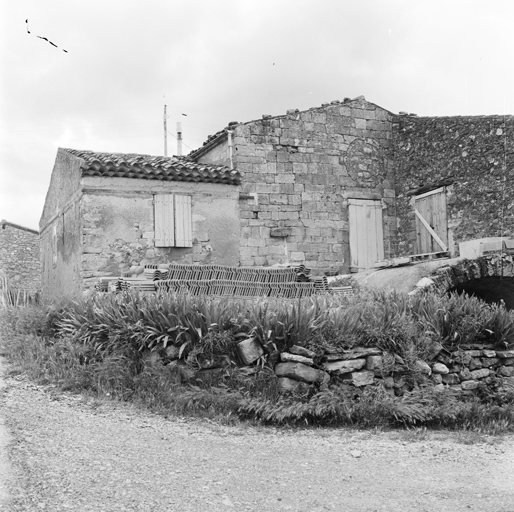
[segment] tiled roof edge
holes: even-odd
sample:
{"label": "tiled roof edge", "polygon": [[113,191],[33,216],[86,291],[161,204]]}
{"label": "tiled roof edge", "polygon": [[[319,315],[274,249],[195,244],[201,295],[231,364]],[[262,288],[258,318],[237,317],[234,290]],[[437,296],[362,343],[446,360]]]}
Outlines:
{"label": "tiled roof edge", "polygon": [[[118,153],[98,152],[87,150],[78,150],[67,148],[59,148],[68,154],[81,160],[80,170],[82,176],[101,177],[120,177],[132,179],[140,179],[170,181],[214,183],[233,185],[240,185],[241,176],[237,169],[231,169],[227,166],[205,163],[199,163],[188,157],[166,157],[162,156],[131,153]],[[145,168],[150,170],[145,172]]]}

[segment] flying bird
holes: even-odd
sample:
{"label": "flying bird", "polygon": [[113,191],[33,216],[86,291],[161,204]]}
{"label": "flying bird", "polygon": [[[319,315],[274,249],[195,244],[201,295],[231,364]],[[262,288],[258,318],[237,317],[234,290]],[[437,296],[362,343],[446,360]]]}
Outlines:
{"label": "flying bird", "polygon": [[[46,41],[54,47],[59,49],[59,47],[54,43],[47,38],[42,36],[37,35],[36,37],[38,38]],[[27,33],[30,34],[31,34],[30,29],[29,31],[28,19],[25,19],[26,23]],[[68,53],[67,49],[61,48],[63,52]]]}

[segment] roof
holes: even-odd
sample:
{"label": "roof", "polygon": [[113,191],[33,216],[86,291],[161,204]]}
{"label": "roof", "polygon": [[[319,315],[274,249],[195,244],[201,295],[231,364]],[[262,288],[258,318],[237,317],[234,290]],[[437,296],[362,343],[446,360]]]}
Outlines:
{"label": "roof", "polygon": [[275,116],[267,115],[263,115],[261,119],[253,120],[242,123],[236,122],[234,121],[229,123],[228,126],[217,132],[213,135],[209,135],[207,139],[202,146],[190,152],[188,157],[196,160],[203,154],[213,147],[217,145],[227,137],[228,132],[238,125],[245,125],[258,122],[267,121],[271,119],[284,118],[288,116],[293,116],[303,112],[318,111],[336,105],[352,106],[350,105],[355,102],[365,103],[384,110],[392,115],[395,115],[388,110],[374,103],[367,101],[364,96],[359,96],[352,99],[346,97],[343,101],[335,100],[328,103],[324,103],[320,106],[314,107],[301,111],[298,109],[289,109],[286,114],[282,114]]}
{"label": "roof", "polygon": [[3,220],[0,220],[0,227],[5,230],[5,226],[9,226],[18,229],[30,232],[34,234],[39,234],[39,231],[26,227],[7,221],[5,219],[1,219]]}
{"label": "roof", "polygon": [[227,167],[208,164],[199,164],[187,158],[156,156],[136,154],[106,153],[69,149],[62,149],[68,153],[83,160],[81,167],[81,176],[100,177],[116,177],[167,181],[200,182],[239,185],[240,181],[240,175],[238,171]]}

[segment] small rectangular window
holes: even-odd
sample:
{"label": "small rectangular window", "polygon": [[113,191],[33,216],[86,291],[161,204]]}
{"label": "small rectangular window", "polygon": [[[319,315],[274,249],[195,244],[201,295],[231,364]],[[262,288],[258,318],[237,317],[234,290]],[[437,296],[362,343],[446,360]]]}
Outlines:
{"label": "small rectangular window", "polygon": [[187,196],[170,194],[157,194],[154,196],[155,242],[155,247],[192,247],[192,227],[191,204],[191,197]]}

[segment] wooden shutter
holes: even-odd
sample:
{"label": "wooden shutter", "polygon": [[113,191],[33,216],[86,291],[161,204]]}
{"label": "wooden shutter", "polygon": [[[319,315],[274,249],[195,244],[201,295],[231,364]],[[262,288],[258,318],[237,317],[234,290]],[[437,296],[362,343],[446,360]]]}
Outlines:
{"label": "wooden shutter", "polygon": [[384,260],[383,230],[382,219],[382,205],[380,200],[349,199],[349,218],[351,270],[357,272],[373,267],[373,263]]}
{"label": "wooden shutter", "polygon": [[155,239],[155,247],[171,247],[175,246],[175,231],[174,226],[175,222],[174,207],[174,196],[170,194],[158,194],[154,196]]}
{"label": "wooden shutter", "polygon": [[191,197],[187,196],[175,195],[175,247],[192,247],[192,230],[191,207]]}
{"label": "wooden shutter", "polygon": [[420,195],[414,198],[414,211],[416,218],[417,245],[416,249],[418,253],[422,254],[438,252],[446,252],[448,249],[448,237],[447,218],[446,195],[444,187]]}

